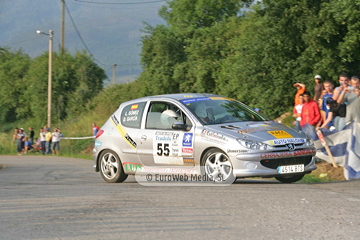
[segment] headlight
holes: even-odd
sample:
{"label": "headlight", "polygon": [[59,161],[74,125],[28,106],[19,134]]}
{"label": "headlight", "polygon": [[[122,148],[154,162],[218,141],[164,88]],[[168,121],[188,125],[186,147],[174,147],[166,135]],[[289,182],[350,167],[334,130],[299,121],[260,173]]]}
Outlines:
{"label": "headlight", "polygon": [[305,146],[314,146],[314,143],[310,136],[305,133],[306,132],[300,131],[298,132],[303,135],[305,138],[306,136],[306,139]]}
{"label": "headlight", "polygon": [[253,150],[270,150],[274,149],[273,147],[267,144],[260,142],[250,140],[238,139],[237,140],[240,144],[246,148]]}
{"label": "headlight", "polygon": [[306,142],[306,146],[314,146],[314,143],[312,139],[308,136],[307,135]]}

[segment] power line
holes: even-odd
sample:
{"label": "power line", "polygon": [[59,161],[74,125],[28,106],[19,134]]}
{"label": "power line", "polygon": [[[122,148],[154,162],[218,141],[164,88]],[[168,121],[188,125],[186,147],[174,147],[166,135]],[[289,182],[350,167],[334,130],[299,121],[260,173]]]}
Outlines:
{"label": "power line", "polygon": [[6,44],[10,46],[15,45],[21,43],[27,42],[35,39],[41,38],[43,36],[39,36],[32,38],[17,42],[14,42],[10,44]]}
{"label": "power line", "polygon": [[140,64],[117,64],[117,66],[138,66],[142,64]]}
{"label": "power line", "polygon": [[70,3],[73,4],[77,6],[85,7],[89,8],[104,9],[109,9],[109,8],[113,10],[115,9],[118,10],[124,10],[124,11],[128,10],[132,10],[147,9],[145,10],[152,9],[159,9],[159,7],[158,6],[148,7],[150,6],[145,6],[141,7],[138,5],[136,5],[140,7],[130,7],[118,6],[116,7],[112,5],[106,5],[100,6],[97,4],[82,4],[81,2],[77,2],[78,1]]}
{"label": "power line", "polygon": [[86,3],[97,4],[109,4],[120,5],[141,4],[156,3],[161,2],[165,2],[166,0],[151,1],[149,2],[137,2],[133,3],[135,2],[129,3],[113,3],[107,2],[109,3],[99,2],[84,1],[78,0],[76,0],[74,1]]}
{"label": "power line", "polygon": [[75,23],[69,10],[66,3],[65,4],[66,10],[70,17],[72,23],[81,41],[85,47],[86,49],[94,59],[96,61],[102,65],[104,66],[108,66],[104,64],[95,58],[95,57],[85,43],[82,37],[79,32]]}

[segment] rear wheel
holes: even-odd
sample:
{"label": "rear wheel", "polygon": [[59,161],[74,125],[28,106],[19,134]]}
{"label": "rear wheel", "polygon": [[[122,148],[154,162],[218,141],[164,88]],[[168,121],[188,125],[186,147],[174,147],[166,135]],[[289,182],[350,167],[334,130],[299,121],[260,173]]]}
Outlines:
{"label": "rear wheel", "polygon": [[219,182],[229,180],[234,178],[233,173],[233,167],[231,162],[229,158],[224,152],[219,149],[209,149],[204,155],[201,162],[201,166],[203,167],[203,171],[209,178],[214,180],[215,182]]}
{"label": "rear wheel", "polygon": [[277,180],[283,183],[290,183],[298,181],[302,179],[305,174],[301,174],[297,175],[287,176],[279,177],[275,177]]}
{"label": "rear wheel", "polygon": [[106,182],[111,183],[117,183],[125,181],[128,175],[124,173],[124,171],[120,160],[117,154],[114,152],[110,150],[106,150],[101,154],[100,159],[100,173],[102,177]]}

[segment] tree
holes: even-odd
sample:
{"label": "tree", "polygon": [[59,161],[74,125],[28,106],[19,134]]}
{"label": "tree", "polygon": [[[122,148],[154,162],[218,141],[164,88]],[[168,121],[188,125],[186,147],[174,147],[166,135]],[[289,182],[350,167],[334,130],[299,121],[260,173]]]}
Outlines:
{"label": "tree", "polygon": [[[62,54],[53,53],[52,104],[52,117],[63,120],[70,115],[74,117],[78,116],[81,111],[84,111],[86,105],[103,87],[102,83],[106,76],[103,70],[94,63],[89,55],[85,52],[78,52],[73,56],[66,52]],[[45,54],[34,59],[31,64],[30,69],[25,78],[28,82],[28,87],[26,92],[29,97],[28,101],[30,102],[32,116],[40,119],[41,121],[46,122],[47,116],[47,110],[48,62],[48,56]]]}
{"label": "tree", "polygon": [[145,95],[152,95],[166,93],[173,93],[179,91],[179,82],[174,81],[173,76],[174,66],[186,60],[186,56],[184,52],[184,40],[181,36],[177,35],[175,31],[169,29],[162,25],[160,25],[155,28],[148,26],[146,30],[148,34],[142,38],[143,45],[142,50],[142,56],[141,60],[144,70],[137,81],[142,82]]}
{"label": "tree", "polygon": [[[360,0],[351,1],[333,0],[283,0],[239,1],[179,0],[169,2],[159,13],[167,22],[168,26],[154,27],[143,40],[142,60],[146,60],[144,65],[144,71],[140,78],[146,84],[147,93],[193,92],[209,92],[221,94],[238,99],[251,106],[261,108],[263,113],[272,118],[276,117],[293,106],[293,98],[295,93],[294,82],[301,82],[307,85],[309,91],[313,89],[313,76],[319,74],[328,79],[336,80],[339,73],[346,71],[357,75],[360,71],[360,57],[357,53],[360,46],[360,14]],[[254,5],[243,13],[240,8],[250,3]]]}
{"label": "tree", "polygon": [[249,6],[254,0],[220,0],[216,1],[206,0],[174,0],[168,2],[159,12],[160,16],[165,20],[166,20],[169,26],[175,28],[182,30],[190,28],[195,29],[207,27],[210,27],[216,23],[223,21],[232,16],[236,16],[241,8],[245,6]]}
{"label": "tree", "polygon": [[26,116],[26,112],[19,110],[28,108],[28,104],[23,101],[23,92],[26,87],[26,82],[23,81],[23,78],[29,68],[30,63],[30,59],[28,55],[23,53],[21,50],[16,51],[12,51],[7,48],[0,48],[0,84],[1,88],[0,95],[0,123],[11,122],[15,121],[20,118]]}

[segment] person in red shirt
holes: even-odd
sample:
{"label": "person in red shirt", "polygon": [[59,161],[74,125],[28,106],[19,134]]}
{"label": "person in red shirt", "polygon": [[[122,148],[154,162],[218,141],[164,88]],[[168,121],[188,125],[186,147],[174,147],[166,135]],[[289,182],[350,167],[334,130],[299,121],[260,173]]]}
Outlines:
{"label": "person in red shirt", "polygon": [[92,123],[92,130],[93,136],[96,136],[98,132],[100,129],[96,124],[97,123]]}
{"label": "person in red shirt", "polygon": [[301,113],[301,117],[300,126],[302,127],[308,124],[314,127],[315,130],[315,127],[320,120],[321,118],[319,107],[317,103],[311,98],[311,95],[309,91],[305,91],[303,95],[304,101],[303,107]]}

